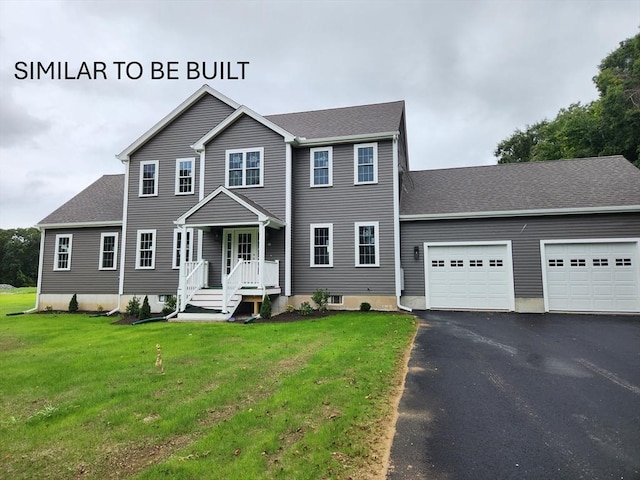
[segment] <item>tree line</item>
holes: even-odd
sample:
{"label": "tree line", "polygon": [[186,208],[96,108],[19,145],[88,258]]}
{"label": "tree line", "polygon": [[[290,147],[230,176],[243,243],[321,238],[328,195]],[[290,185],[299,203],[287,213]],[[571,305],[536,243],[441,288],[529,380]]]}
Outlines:
{"label": "tree line", "polygon": [[561,109],[553,120],[543,120],[528,126],[523,130],[517,129],[513,134],[498,144],[494,153],[500,163],[510,163],[599,156],[622,155],[640,168],[640,34],[621,42],[618,48],[604,58],[599,66],[599,73],[592,79],[599,93],[599,98],[588,104],[575,103],[566,108]]}
{"label": "tree line", "polygon": [[37,285],[40,242],[40,231],[36,228],[17,228],[4,230],[0,228],[0,284],[9,284],[16,287],[29,286],[33,286]]}

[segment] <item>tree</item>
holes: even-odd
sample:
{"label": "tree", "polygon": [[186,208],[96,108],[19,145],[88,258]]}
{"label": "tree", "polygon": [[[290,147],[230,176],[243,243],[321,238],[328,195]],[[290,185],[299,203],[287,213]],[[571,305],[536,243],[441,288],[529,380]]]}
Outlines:
{"label": "tree", "polygon": [[545,120],[526,127],[524,131],[517,129],[511,136],[499,143],[494,153],[501,163],[510,163],[621,154],[640,168],[640,34],[620,43],[620,47],[603,59],[599,67],[599,74],[593,78],[600,97],[595,101],[585,105],[577,103],[560,110],[554,120]]}
{"label": "tree", "polygon": [[148,298],[148,296],[145,296],[141,307],[140,308],[139,312],[138,317],[140,320],[144,320],[150,318],[151,318],[151,313],[150,306]]}
{"label": "tree", "polygon": [[24,286],[35,286],[37,282],[40,241],[40,233],[38,229],[34,228],[19,228],[15,229],[0,230],[0,283],[6,283],[17,287]]}

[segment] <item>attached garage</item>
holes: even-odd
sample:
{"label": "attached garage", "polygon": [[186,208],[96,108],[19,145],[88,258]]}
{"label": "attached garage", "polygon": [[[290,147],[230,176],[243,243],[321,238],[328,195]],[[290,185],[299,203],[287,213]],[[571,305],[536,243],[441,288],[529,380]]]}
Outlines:
{"label": "attached garage", "polygon": [[606,239],[593,241],[587,240],[577,241],[565,240],[541,241],[541,249],[545,311],[597,312],[640,312],[640,276],[638,263],[640,259],[638,241],[633,239],[615,240]]}
{"label": "attached garage", "polygon": [[428,243],[424,243],[425,261],[425,279],[427,308],[434,309],[514,310],[515,306],[514,299],[513,272],[511,256],[511,241],[495,243]]}

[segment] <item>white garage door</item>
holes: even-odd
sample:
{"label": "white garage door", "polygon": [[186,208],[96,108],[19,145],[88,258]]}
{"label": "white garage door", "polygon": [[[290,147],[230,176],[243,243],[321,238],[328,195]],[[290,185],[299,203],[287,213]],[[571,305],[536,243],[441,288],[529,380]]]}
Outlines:
{"label": "white garage door", "polygon": [[469,309],[514,310],[513,280],[510,242],[503,242],[499,244],[452,244],[424,243],[427,309]]}
{"label": "white garage door", "polygon": [[568,243],[543,243],[545,278],[545,292],[548,309],[553,311],[636,312],[640,311],[640,295],[638,265],[637,242]]}

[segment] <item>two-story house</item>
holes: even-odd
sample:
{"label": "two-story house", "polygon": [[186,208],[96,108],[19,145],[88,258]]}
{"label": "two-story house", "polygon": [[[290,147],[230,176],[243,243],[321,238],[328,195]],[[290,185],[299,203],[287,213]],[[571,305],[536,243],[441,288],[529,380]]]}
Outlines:
{"label": "two-story house", "polygon": [[409,171],[404,101],[278,115],[262,116],[205,85],[116,156],[124,164],[125,174],[104,176],[38,223],[42,236],[37,308],[65,309],[75,293],[82,309],[124,310],[130,298],[148,296],[153,310],[159,312],[167,296],[178,295],[177,319],[222,319],[230,317],[241,302],[259,302],[265,294],[270,295],[276,312],[308,300],[315,289],[328,289],[333,308],[357,309],[362,301],[376,309],[421,308],[464,308],[527,311],[639,311],[640,172],[620,156],[530,164],[424,171]]}

